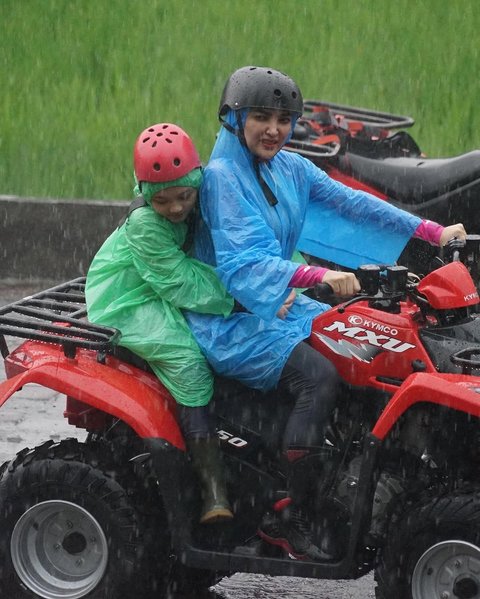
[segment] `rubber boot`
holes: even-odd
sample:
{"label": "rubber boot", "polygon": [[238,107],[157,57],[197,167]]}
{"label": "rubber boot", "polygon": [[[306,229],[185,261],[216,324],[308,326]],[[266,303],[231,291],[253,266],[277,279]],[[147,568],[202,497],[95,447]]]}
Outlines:
{"label": "rubber boot", "polygon": [[205,524],[214,523],[231,520],[233,515],[227,496],[225,479],[222,461],[217,439],[202,439],[190,440],[186,443],[192,460],[193,467],[201,482],[203,504],[201,512],[200,523]]}

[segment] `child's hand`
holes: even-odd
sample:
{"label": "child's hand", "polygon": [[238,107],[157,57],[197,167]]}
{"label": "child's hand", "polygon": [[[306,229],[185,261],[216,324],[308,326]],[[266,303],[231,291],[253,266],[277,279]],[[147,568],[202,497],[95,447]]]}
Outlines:
{"label": "child's hand", "polygon": [[280,319],[285,319],[287,315],[289,310],[293,304],[295,300],[296,296],[296,294],[295,290],[292,290],[289,295],[286,299],[282,306],[277,313],[277,317],[282,318]]}

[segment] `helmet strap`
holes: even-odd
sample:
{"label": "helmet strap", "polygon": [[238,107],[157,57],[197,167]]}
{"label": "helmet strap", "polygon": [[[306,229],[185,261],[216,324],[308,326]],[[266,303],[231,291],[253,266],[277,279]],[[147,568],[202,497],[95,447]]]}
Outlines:
{"label": "helmet strap", "polygon": [[237,109],[236,113],[236,117],[238,128],[238,137],[242,145],[247,146],[244,132],[244,128],[242,120],[241,111]]}
{"label": "helmet strap", "polygon": [[260,166],[258,158],[254,155],[253,163],[254,169],[264,195],[268,202],[271,207],[275,206],[278,202],[277,198],[262,176],[260,172]]}
{"label": "helmet strap", "polygon": [[236,136],[244,147],[247,147],[246,141],[244,133],[244,128],[242,120],[241,111],[236,109],[235,116],[237,125],[237,129],[224,120],[222,120],[222,126],[228,130],[228,131]]}

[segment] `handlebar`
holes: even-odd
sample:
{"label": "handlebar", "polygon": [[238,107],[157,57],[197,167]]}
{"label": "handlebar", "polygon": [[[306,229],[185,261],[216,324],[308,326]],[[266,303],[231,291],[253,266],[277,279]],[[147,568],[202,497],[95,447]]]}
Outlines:
{"label": "handlebar", "polygon": [[[363,265],[356,269],[355,274],[361,285],[361,290],[358,295],[376,295],[379,290],[381,281],[392,292],[405,291],[410,277],[421,278],[429,272],[454,261],[462,261],[470,270],[480,264],[480,235],[466,235],[466,239],[452,238],[439,251],[440,255],[433,266],[426,272],[413,274],[404,266],[378,264],[369,264]],[[315,297],[329,299],[334,293],[328,284],[322,283],[316,285],[314,289]]]}
{"label": "handlebar", "polygon": [[442,248],[434,266],[426,272],[417,274],[410,272],[407,267],[394,265],[363,265],[356,270],[355,274],[361,285],[361,291],[353,296],[341,297],[335,295],[331,286],[325,283],[317,284],[313,290],[314,298],[321,302],[333,305],[341,305],[338,309],[343,311],[348,305],[360,301],[371,301],[376,306],[389,310],[396,310],[400,302],[408,296],[421,306],[427,301],[422,295],[417,292],[417,285],[427,273],[451,262],[460,261],[467,267],[477,285],[480,278],[480,235],[467,235],[465,240],[453,238]]}
{"label": "handlebar", "polygon": [[314,294],[316,299],[321,302],[326,303],[331,303],[332,297],[334,296],[334,292],[331,286],[327,283],[317,283],[314,288]]}
{"label": "handlebar", "polygon": [[444,258],[450,258],[450,261],[461,261],[461,251],[466,245],[466,240],[460,239],[454,237],[448,241],[443,248],[444,252],[443,251]]}

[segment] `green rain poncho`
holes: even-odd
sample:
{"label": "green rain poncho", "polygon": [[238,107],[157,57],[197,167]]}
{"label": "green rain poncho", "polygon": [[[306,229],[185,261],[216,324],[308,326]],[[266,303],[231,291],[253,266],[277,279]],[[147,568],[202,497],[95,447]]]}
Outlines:
{"label": "green rain poncho", "polygon": [[169,390],[178,403],[192,407],[206,405],[212,396],[213,378],[209,367],[188,327],[182,313],[182,309],[227,316],[233,308],[233,301],[227,294],[211,267],[185,254],[182,249],[188,229],[186,223],[174,224],[147,205],[134,210],[123,225],[112,233],[104,243],[94,258],[87,275],[86,298],[89,318],[92,322],[118,328],[121,333],[120,343],[148,361],[157,376]]}

